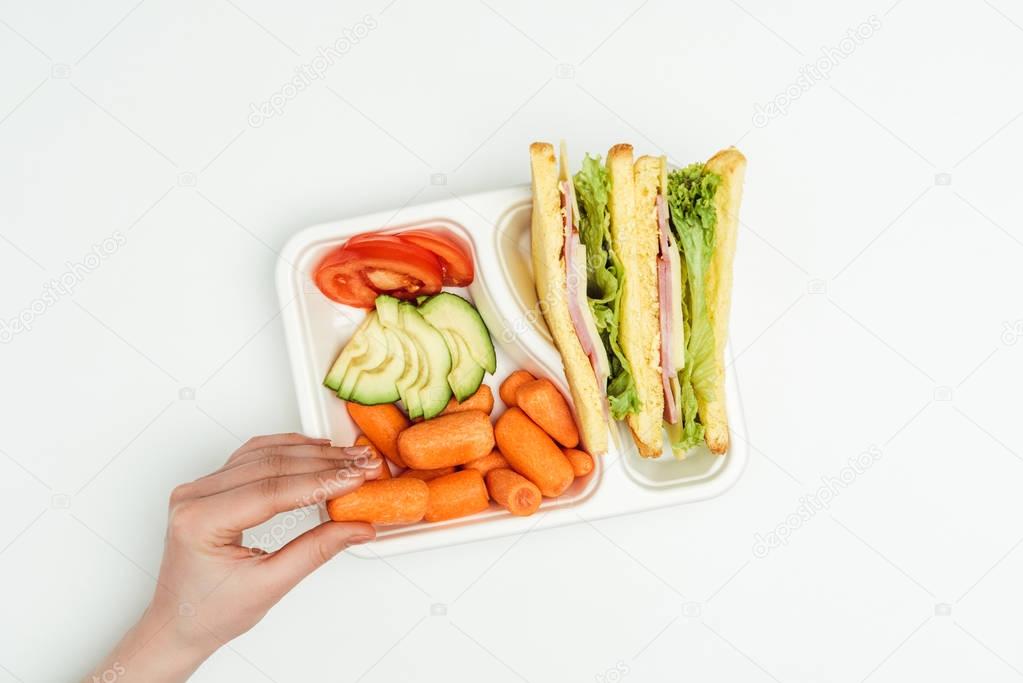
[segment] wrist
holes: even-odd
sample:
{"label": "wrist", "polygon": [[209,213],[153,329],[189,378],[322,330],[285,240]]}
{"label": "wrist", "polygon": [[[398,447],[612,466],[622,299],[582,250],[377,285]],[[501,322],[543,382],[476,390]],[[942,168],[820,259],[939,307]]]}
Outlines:
{"label": "wrist", "polygon": [[208,630],[202,626],[194,612],[186,605],[176,606],[173,610],[159,609],[152,605],[145,612],[139,623],[140,627],[149,634],[147,640],[139,650],[139,655],[146,651],[158,653],[166,658],[187,663],[194,663],[193,670],[221,646],[222,642]]}
{"label": "wrist", "polygon": [[198,626],[189,622],[190,617],[156,608],[151,604],[140,619],[102,664],[85,681],[103,681],[115,679],[124,683],[143,681],[147,683],[180,683],[186,681],[197,668],[218,648],[219,644],[211,634],[205,633],[203,638],[197,631]]}

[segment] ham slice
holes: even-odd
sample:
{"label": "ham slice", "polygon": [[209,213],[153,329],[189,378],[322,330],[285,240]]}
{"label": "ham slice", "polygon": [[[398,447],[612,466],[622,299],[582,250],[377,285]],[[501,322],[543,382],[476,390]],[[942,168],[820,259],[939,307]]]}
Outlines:
{"label": "ham slice", "polygon": [[664,419],[671,424],[676,424],[679,418],[678,411],[678,405],[673,394],[670,379],[678,373],[671,361],[669,352],[671,337],[670,339],[669,311],[673,305],[671,294],[671,270],[667,257],[658,257],[658,283],[660,307],[660,336],[661,340],[660,353],[661,376],[662,386],[664,393]]}
{"label": "ham slice", "polygon": [[671,353],[675,342],[672,331],[680,328],[675,319],[680,313],[680,302],[675,300],[676,290],[673,286],[673,278],[680,278],[680,273],[673,272],[672,261],[677,261],[677,250],[668,227],[667,207],[662,194],[657,195],[656,204],[660,250],[657,262],[659,302],[661,380],[664,394],[664,420],[671,424],[676,424],[679,419],[678,409],[679,403],[673,389],[678,384],[670,382],[672,378],[677,376],[679,369]]}
{"label": "ham slice", "polygon": [[605,392],[610,369],[609,362],[586,299],[586,250],[581,241],[574,212],[575,202],[574,189],[570,181],[564,180],[559,183],[564,219],[565,238],[564,243],[564,253],[566,265],[567,303],[574,330],[585,354],[586,354],[594,371],[599,389]]}

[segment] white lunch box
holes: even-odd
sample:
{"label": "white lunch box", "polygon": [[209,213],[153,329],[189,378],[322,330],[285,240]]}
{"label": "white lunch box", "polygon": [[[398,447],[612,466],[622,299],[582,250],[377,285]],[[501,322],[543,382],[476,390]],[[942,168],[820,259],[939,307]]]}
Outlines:
{"label": "white lunch box", "polygon": [[[326,254],[356,234],[369,231],[392,232],[414,227],[440,226],[456,233],[471,246],[476,278],[467,288],[451,290],[470,299],[477,307],[493,337],[498,361],[496,374],[485,378],[495,394],[494,418],[504,409],[496,391],[505,377],[519,368],[552,380],[571,399],[558,353],[537,306],[529,256],[531,199],[528,185],[315,225],[301,231],[287,241],[277,265],[276,280],[304,434],[330,438],[337,445],[351,445],[358,433],[341,400],[321,383],[327,371],[366,313],[331,301],[316,288],[311,274]],[[531,517],[516,517],[494,504],[482,513],[449,521],[379,528],[376,543],[348,550],[363,557],[390,555],[701,500],[720,495],[738,480],[748,458],[747,443],[733,437],[728,454],[715,457],[703,446],[693,450],[684,460],[675,460],[666,442],[664,454],[655,460],[640,457],[624,424],[615,424],[607,455],[595,458],[595,471],[574,483],[559,499],[544,499],[539,511]],[[729,420],[745,434],[744,417],[733,364],[727,372],[726,389]]]}

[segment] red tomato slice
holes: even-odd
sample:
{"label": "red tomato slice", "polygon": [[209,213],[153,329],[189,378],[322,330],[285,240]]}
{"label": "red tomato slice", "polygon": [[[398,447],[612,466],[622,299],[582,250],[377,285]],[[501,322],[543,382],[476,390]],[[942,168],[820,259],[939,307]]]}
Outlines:
{"label": "red tomato slice", "polygon": [[404,231],[397,236],[403,240],[419,246],[434,253],[441,263],[444,285],[453,286],[466,286],[474,280],[474,268],[472,258],[468,249],[461,240],[445,231],[425,229]]}
{"label": "red tomato slice", "polygon": [[376,232],[367,232],[355,235],[349,238],[343,245],[345,247],[355,246],[362,243],[369,243],[377,241],[384,242],[392,242],[398,236]]}
{"label": "red tomato slice", "polygon": [[314,279],[319,289],[329,298],[340,303],[363,308],[373,308],[376,296],[384,293],[404,300],[439,292],[442,286],[442,272],[440,263],[433,253],[414,244],[407,243],[393,236],[380,235],[373,238],[348,243],[328,254],[315,273]]}

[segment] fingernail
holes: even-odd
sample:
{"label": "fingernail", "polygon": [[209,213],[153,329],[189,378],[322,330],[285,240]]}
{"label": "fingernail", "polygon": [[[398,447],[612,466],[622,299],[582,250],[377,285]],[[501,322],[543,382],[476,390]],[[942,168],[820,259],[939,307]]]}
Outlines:
{"label": "fingernail", "polygon": [[368,535],[361,535],[359,536],[355,536],[348,539],[348,544],[353,545],[365,543],[373,539],[373,537]]}
{"label": "fingernail", "polygon": [[373,451],[367,446],[351,446],[343,448],[344,454],[346,456],[352,457],[369,456]]}

